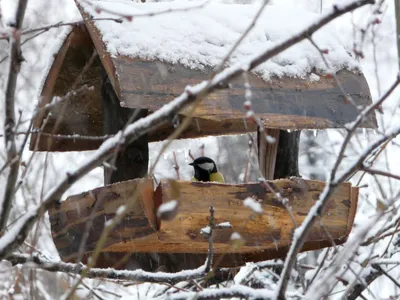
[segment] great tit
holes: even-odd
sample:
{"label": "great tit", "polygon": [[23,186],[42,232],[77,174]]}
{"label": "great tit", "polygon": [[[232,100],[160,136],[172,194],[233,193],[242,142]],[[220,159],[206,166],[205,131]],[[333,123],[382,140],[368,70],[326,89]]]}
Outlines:
{"label": "great tit", "polygon": [[208,157],[198,157],[198,158],[193,161],[193,162],[188,165],[190,165],[194,167],[194,176],[191,181],[213,182],[218,182],[223,183],[225,182],[222,173],[218,172],[217,169],[215,162],[210,158]]}

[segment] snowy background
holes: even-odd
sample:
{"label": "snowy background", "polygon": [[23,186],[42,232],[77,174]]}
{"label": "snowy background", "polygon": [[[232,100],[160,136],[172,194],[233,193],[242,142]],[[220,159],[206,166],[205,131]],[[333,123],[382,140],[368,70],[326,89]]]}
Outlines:
{"label": "snowy background", "polygon": [[[248,144],[248,136],[233,136],[229,137],[209,138],[176,141],[166,152],[155,169],[155,176],[172,178],[176,176],[173,166],[173,152],[175,150],[180,167],[181,179],[189,179],[192,175],[192,168],[187,164],[191,161],[188,155],[188,149],[195,156],[199,156],[204,146],[204,154],[215,159],[220,169],[226,176],[228,182],[241,182],[247,157]],[[363,45],[364,58],[358,61],[367,80],[374,100],[378,99],[394,81],[398,70],[398,62],[395,32],[394,1],[386,1],[383,7],[382,22],[374,27],[373,34],[369,33]],[[31,167],[23,178],[23,184],[18,193],[13,218],[17,217],[31,205],[40,201],[44,193],[59,180],[61,174],[77,168],[92,153],[88,151],[81,153],[74,152],[64,153],[36,153]],[[47,32],[25,43],[22,47],[25,61],[22,65],[22,70],[18,80],[17,99],[17,110],[22,113],[21,132],[26,127],[38,101],[38,91],[52,54],[53,45],[62,29],[52,29]],[[313,178],[324,179],[343,137],[343,130],[328,130],[326,131],[303,131],[301,136],[300,171],[305,178]],[[28,0],[28,8],[24,22],[24,28],[33,28],[62,21],[78,20],[80,16],[72,0]],[[336,40],[345,45],[345,49],[351,51],[360,41],[359,31],[353,29],[364,27],[371,16],[369,8],[363,8],[352,14],[348,14],[333,22],[326,33],[321,33],[321,37],[327,43]],[[366,174],[361,184],[367,186],[362,188],[355,226],[368,222],[369,216],[377,210],[377,199],[386,199],[400,190],[398,182],[387,179],[378,182]],[[313,17],[331,8],[333,1],[323,0],[273,0],[271,10],[290,9],[307,10]],[[68,284],[68,279],[65,275],[49,276],[45,273],[38,273],[39,282],[38,289],[49,299],[62,292]],[[384,114],[377,114],[381,132],[399,120],[399,92],[397,90],[383,106]],[[396,174],[400,174],[399,168],[400,162],[399,137],[388,145],[388,147],[377,163],[380,168],[389,170]],[[103,182],[103,168],[96,168],[67,191],[63,197],[101,186]],[[348,154],[347,161],[362,150],[379,132],[361,129]],[[398,292],[393,283],[382,277],[371,285],[372,294],[379,298],[385,298]],[[53,258],[58,258],[47,223],[41,229],[41,236],[36,247]],[[0,0],[1,16],[0,32],[6,29],[7,23],[12,22],[15,0]],[[143,284],[139,286],[133,286],[117,292],[121,295],[131,292],[142,299],[147,292],[153,293],[154,284]],[[0,280],[0,295],[5,296],[12,284],[12,280]],[[150,146],[150,164],[154,160],[162,144],[153,142]],[[8,42],[0,39],[0,62],[7,56]],[[6,279],[15,277],[15,269],[8,266],[0,275]],[[4,144],[0,142],[0,166],[6,161]],[[259,5],[258,1],[226,1],[219,2],[230,3],[246,3],[246,5]],[[0,82],[4,87],[5,75],[5,63],[0,70]],[[3,171],[0,175],[0,195],[7,176]],[[33,153],[26,150],[22,159],[27,162]],[[88,284],[102,287],[102,282],[87,280]],[[3,105],[0,105],[0,120],[4,119]],[[304,261],[312,261],[314,256],[304,257]],[[4,103],[4,95],[0,93],[0,103]],[[344,288],[339,284],[334,290],[339,291]],[[356,184],[360,176],[355,176],[352,180]],[[48,166],[45,173],[43,167],[46,160]],[[395,268],[390,274],[399,276]],[[20,136],[17,141],[22,142],[24,136]],[[382,243],[379,247],[386,248],[386,244]],[[251,170],[254,178],[256,170]],[[241,25],[246,26],[245,19]],[[344,0],[335,2],[349,2]],[[136,294],[137,289],[141,291]]]}

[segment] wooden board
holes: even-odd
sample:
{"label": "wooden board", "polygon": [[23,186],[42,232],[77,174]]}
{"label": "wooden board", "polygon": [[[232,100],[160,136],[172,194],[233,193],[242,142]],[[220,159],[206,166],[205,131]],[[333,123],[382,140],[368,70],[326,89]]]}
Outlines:
{"label": "wooden board", "polygon": [[[35,128],[44,127],[38,140],[39,134],[33,134],[30,145],[30,150],[45,151],[68,151],[95,150],[102,143],[102,139],[81,139],[76,136],[103,136],[103,115],[100,98],[100,68],[103,63],[122,105],[134,108],[140,107],[155,111],[181,93],[186,85],[198,83],[209,78],[211,70],[199,71],[155,61],[142,61],[123,56],[111,57],[105,48],[98,30],[88,16],[83,14],[88,29],[82,26],[75,27],[68,37],[57,55],[44,84],[40,106],[42,107],[51,102],[53,96],[61,97],[67,94],[95,49],[99,56],[79,81],[78,88],[85,84],[93,86],[93,90],[80,93],[70,98],[66,106],[60,104],[38,115],[35,120]],[[346,102],[334,79],[322,76],[319,81],[312,82],[307,79],[281,78],[273,78],[267,82],[250,73],[249,80],[252,88],[253,108],[267,128],[290,129],[313,129],[338,128],[355,119],[357,111],[354,106]],[[242,77],[232,81],[231,88],[218,91],[206,98],[196,111],[194,120],[180,138],[193,138],[211,135],[234,134],[257,131],[255,125],[244,120],[245,113],[243,107],[245,89]],[[337,75],[344,88],[360,106],[371,103],[370,92],[364,76],[341,70]],[[149,141],[158,141],[166,139],[173,131],[174,127],[172,123],[157,130],[149,135]],[[362,127],[376,128],[375,114],[364,119]],[[52,113],[45,125],[42,124],[50,112]],[[73,137],[61,137],[56,135],[76,135]],[[186,113],[181,111],[180,119]]]}
{"label": "wooden board", "polygon": [[[206,255],[208,248],[207,238],[200,234],[201,229],[209,225],[209,206],[214,205],[216,223],[229,222],[233,228],[215,229],[213,236],[214,250],[220,263],[227,266],[241,264],[247,261],[264,260],[285,256],[290,243],[294,227],[292,220],[283,205],[265,185],[257,183],[232,185],[226,184],[177,181],[171,193],[171,181],[162,181],[153,195],[150,188],[141,193],[141,197],[136,205],[113,232],[103,252],[138,253],[158,253],[198,255]],[[50,220],[54,241],[62,259],[69,261],[76,257],[82,234],[91,208],[98,199],[95,195],[103,195],[107,200],[97,206],[95,220],[85,252],[90,253],[94,249],[96,240],[104,227],[104,218],[109,219],[113,217],[118,206],[133,200],[132,196],[137,180],[118,183],[78,195],[72,196],[63,202],[60,209],[49,211]],[[315,224],[304,246],[303,251],[331,246],[333,241],[326,235],[326,230],[337,244],[342,244],[347,238],[351,229],[357,205],[358,189],[351,187],[350,183],[344,183],[338,187],[321,219],[324,229],[319,222]],[[282,197],[287,197],[298,225],[303,221],[309,210],[318,198],[324,187],[323,182],[293,178],[268,181],[275,191],[280,191]],[[155,208],[173,198],[178,198],[179,206],[177,216],[171,221],[156,220],[159,225],[155,225]],[[247,197],[254,197],[259,200],[263,208],[263,215],[257,215],[242,203]],[[233,247],[230,239],[232,232],[238,232],[244,238],[245,244],[240,247]],[[179,198],[177,195],[176,184],[179,188]]]}

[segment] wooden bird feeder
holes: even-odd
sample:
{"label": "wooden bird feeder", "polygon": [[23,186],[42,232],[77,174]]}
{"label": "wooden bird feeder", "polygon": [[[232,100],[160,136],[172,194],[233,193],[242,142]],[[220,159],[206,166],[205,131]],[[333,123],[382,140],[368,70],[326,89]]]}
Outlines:
{"label": "wooden bird feeder", "polygon": [[[88,220],[94,216],[84,251],[87,255],[93,251],[107,220],[111,219],[120,205],[129,205],[129,212],[111,233],[102,251],[123,256],[127,253],[152,253],[197,256],[201,265],[208,251],[208,239],[199,232],[209,224],[209,206],[214,205],[216,223],[230,222],[232,228],[214,229],[213,237],[216,260],[220,266],[236,266],[248,261],[256,261],[284,257],[290,244],[294,225],[287,210],[264,183],[232,184],[205,183],[163,180],[155,187],[151,179],[137,179],[125,172],[115,183],[67,198],[60,207],[49,211],[54,241],[63,260],[72,261],[77,257],[80,245]],[[80,151],[97,149],[103,141],[105,116],[102,100],[102,68],[105,72],[123,109],[139,109],[151,112],[156,111],[181,93],[188,84],[195,84],[209,78],[212,69],[194,70],[181,65],[157,61],[148,61],[124,55],[111,55],[97,24],[88,11],[78,5],[85,24],[74,26],[67,34],[52,63],[42,89],[40,105],[42,109],[35,119],[34,126],[38,131],[32,135],[30,149],[37,151]],[[358,114],[357,106],[366,106],[372,102],[365,76],[341,69],[336,75],[342,87],[356,103],[356,107],[348,102],[333,77],[320,74],[317,81],[285,77],[274,77],[267,82],[253,74],[247,74],[252,91],[252,105],[267,131],[277,139],[275,144],[267,145],[260,157],[261,169],[271,186],[290,202],[297,225],[302,222],[324,188],[323,182],[295,178],[276,179],[298,174],[289,171],[278,175],[275,170],[282,146],[286,141],[286,150],[294,149],[282,134],[289,130],[339,128],[355,120]],[[255,124],[243,121],[246,113],[243,107],[245,86],[242,79],[236,79],[229,88],[219,90],[203,100],[195,112],[193,122],[178,138],[194,138],[211,135],[236,134],[258,131]],[[321,219],[321,223],[315,224],[302,251],[321,248],[343,243],[349,235],[357,208],[358,189],[346,182],[338,187]],[[160,220],[156,214],[158,206],[173,199],[180,201],[176,217],[168,221]],[[165,140],[175,129],[172,123],[149,133],[147,142]],[[264,212],[259,216],[242,204],[247,197],[252,197],[261,203]],[[375,115],[369,115],[364,119],[361,128],[376,128]],[[232,232],[239,232],[243,239],[240,245],[231,241]],[[55,97],[62,97],[63,101],[50,105]],[[111,266],[111,262],[103,260],[98,265]],[[122,165],[116,172],[124,172]],[[188,112],[182,111],[179,119]],[[285,159],[281,159],[281,165],[285,165]],[[297,157],[293,160],[297,166]]]}

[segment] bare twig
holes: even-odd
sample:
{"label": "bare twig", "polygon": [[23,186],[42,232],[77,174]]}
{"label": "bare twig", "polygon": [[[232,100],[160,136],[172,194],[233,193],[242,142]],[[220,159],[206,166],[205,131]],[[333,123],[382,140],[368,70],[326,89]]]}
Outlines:
{"label": "bare twig", "polygon": [[323,193],[321,194],[320,199],[309,212],[300,229],[301,230],[293,241],[286,259],[284,268],[279,285],[280,285],[278,294],[280,299],[283,299],[288,284],[289,276],[295,262],[296,256],[304,243],[304,240],[320,212],[325,207],[328,200],[338,184],[343,181],[349,176],[359,169],[361,165],[368,155],[375,149],[399,133],[393,131],[394,135],[390,134],[380,139],[378,144],[374,143],[372,147],[368,147],[368,153],[364,152],[357,161],[357,165],[351,165],[346,172],[347,176],[343,178],[343,175],[336,179],[336,173],[352,136],[366,115],[372,112],[383,103],[400,83],[400,76],[398,76],[396,80],[385,94],[376,102],[367,107],[361,112],[357,118],[347,129],[347,134],[341,146],[338,156],[330,173],[328,181]]}
{"label": "bare twig", "polygon": [[181,8],[171,9],[165,9],[165,10],[146,13],[136,14],[124,14],[119,11],[114,11],[98,5],[95,1],[82,0],[82,2],[85,2],[95,8],[95,9],[99,14],[103,11],[110,14],[117,16],[118,16],[122,19],[126,19],[131,22],[133,18],[147,17],[151,17],[178,12],[185,12],[193,10],[200,9],[206,6],[210,1],[210,0],[205,1],[202,3],[198,5],[185,7]]}
{"label": "bare twig", "polygon": [[177,163],[176,153],[177,152],[173,151],[174,164],[173,167],[175,170],[177,177],[178,180],[180,180],[180,175],[179,170],[180,168],[178,162]]}
{"label": "bare twig", "polygon": [[400,175],[398,175],[388,172],[380,170],[374,169],[367,167],[363,166],[362,168],[361,166],[361,170],[365,171],[366,173],[374,175],[378,175],[392,178],[398,180],[400,180]]}
{"label": "bare twig", "polygon": [[[16,12],[15,24],[13,24],[13,34],[10,38],[10,60],[8,69],[8,73],[6,85],[5,102],[5,121],[4,125],[5,129],[5,140],[7,151],[7,159],[11,162],[17,155],[17,150],[15,140],[15,95],[17,80],[23,58],[22,57],[20,45],[20,31],[22,27],[24,17],[27,4],[27,0],[19,0]],[[12,201],[19,168],[19,163],[12,163],[10,167],[4,194],[1,205],[0,222],[0,232],[4,231],[12,205]]]}
{"label": "bare twig", "polygon": [[214,252],[213,243],[213,239],[212,234],[213,236],[213,230],[215,225],[214,214],[215,211],[213,206],[210,206],[209,209],[210,214],[209,227],[210,228],[208,236],[208,240],[209,246],[207,258],[206,263],[205,272],[208,273],[211,269],[213,261]]}
{"label": "bare twig", "polygon": [[[38,268],[52,272],[76,273],[81,274],[86,273],[85,276],[89,278],[104,278],[116,280],[126,280],[138,282],[167,283],[174,284],[183,281],[194,279],[204,278],[208,274],[205,271],[205,265],[193,270],[182,271],[175,273],[168,273],[160,272],[154,273],[141,270],[130,271],[124,270],[118,270],[110,268],[89,268],[82,264],[65,263],[60,261],[54,261],[46,259],[41,256],[34,253],[32,255],[16,253],[13,253],[6,259],[14,265],[21,264],[26,264],[26,267]],[[228,271],[223,269],[215,271],[217,275],[221,274],[223,276],[228,275]]]}

